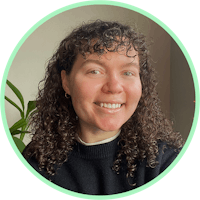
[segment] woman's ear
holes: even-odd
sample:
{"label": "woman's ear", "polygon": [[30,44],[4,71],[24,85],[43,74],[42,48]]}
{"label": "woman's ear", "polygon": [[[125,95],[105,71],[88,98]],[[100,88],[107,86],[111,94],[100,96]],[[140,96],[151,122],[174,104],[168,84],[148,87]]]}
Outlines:
{"label": "woman's ear", "polygon": [[70,95],[69,82],[69,76],[67,75],[65,70],[62,70],[61,72],[61,76],[62,86],[65,92]]}

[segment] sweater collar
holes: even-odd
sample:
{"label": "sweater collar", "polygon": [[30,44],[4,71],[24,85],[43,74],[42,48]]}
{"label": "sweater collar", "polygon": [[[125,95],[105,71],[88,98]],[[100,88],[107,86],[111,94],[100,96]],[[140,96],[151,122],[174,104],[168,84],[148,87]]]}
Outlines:
{"label": "sweater collar", "polygon": [[118,145],[119,139],[120,141],[120,136],[118,136],[118,137],[111,141],[106,143],[93,145],[91,146],[85,146],[85,145],[78,142],[77,143],[74,148],[73,155],[76,156],[81,157],[85,159],[100,159],[112,156],[115,156],[119,147]]}
{"label": "sweater collar", "polygon": [[78,135],[77,133],[77,138],[78,142],[79,142],[84,145],[87,146],[92,146],[106,143],[110,142],[116,139],[120,134],[121,130],[117,133],[117,134],[111,137],[104,140],[93,143],[87,143],[82,140],[81,139]]}

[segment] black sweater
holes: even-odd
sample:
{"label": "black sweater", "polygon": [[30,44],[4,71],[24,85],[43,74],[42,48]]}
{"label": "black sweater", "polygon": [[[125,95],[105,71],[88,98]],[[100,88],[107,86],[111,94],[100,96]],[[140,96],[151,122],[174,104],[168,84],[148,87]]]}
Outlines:
{"label": "black sweater", "polygon": [[[135,178],[130,178],[128,183],[126,175],[127,171],[125,161],[119,174],[116,174],[112,169],[113,163],[115,159],[118,148],[117,144],[119,137],[114,140],[108,143],[92,146],[85,146],[79,143],[75,146],[69,157],[67,162],[66,162],[57,170],[55,175],[51,179],[53,183],[69,190],[85,194],[92,194],[96,195],[113,194],[124,192],[135,188],[143,185],[156,177],[168,167],[172,162],[176,158],[177,154],[173,149],[169,148],[165,148],[163,153],[163,147],[164,143],[159,143],[159,153],[157,159],[159,163],[155,168],[146,167],[146,160],[137,163],[137,170],[135,174]],[[49,178],[44,171],[39,171],[38,162],[33,157],[28,159],[29,164],[42,175],[47,178]],[[136,186],[131,186],[129,183],[136,183]]]}

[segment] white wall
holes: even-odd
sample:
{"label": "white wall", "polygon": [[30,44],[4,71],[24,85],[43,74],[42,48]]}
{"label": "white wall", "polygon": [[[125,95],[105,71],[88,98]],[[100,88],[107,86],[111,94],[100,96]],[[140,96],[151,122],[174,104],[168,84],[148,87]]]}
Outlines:
{"label": "white wall", "polygon": [[[154,44],[151,48],[152,54],[152,58],[155,63],[154,64],[159,73],[159,83],[158,89],[162,104],[163,111],[169,116],[170,110],[170,41],[170,37],[162,28],[152,21],[142,15],[130,10],[114,6],[101,5],[97,6],[87,6],[70,10],[62,13],[52,18],[43,24],[31,34],[21,47],[12,63],[8,76],[8,79],[20,90],[23,95],[25,100],[25,105],[30,100],[34,100],[37,93],[38,82],[44,77],[44,71],[47,61],[52,55],[61,40],[77,26],[83,22],[88,22],[88,20],[102,19],[103,20],[115,20],[123,23],[127,23],[131,25],[136,23],[139,30],[146,34],[148,38],[152,38],[154,40]],[[19,112],[13,106],[6,102],[5,105],[7,119],[9,127],[20,118]],[[6,95],[17,103],[20,104],[16,97],[8,87],[6,87]],[[29,143],[30,139],[25,137],[25,143]]]}

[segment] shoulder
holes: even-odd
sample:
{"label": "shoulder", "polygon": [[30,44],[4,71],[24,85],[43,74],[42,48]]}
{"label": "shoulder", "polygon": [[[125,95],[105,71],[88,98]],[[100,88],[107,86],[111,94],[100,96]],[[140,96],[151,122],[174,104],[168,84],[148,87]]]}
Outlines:
{"label": "shoulder", "polygon": [[[171,165],[176,158],[180,150],[169,146],[167,143],[159,141],[157,144],[158,146],[158,152],[156,157],[157,165],[150,166],[147,160],[148,159],[146,159],[141,162],[139,162],[139,164],[137,167],[137,180],[138,186],[140,186],[150,181],[155,178]],[[150,161],[151,163],[151,160]]]}
{"label": "shoulder", "polygon": [[39,163],[35,157],[34,154],[33,154],[29,152],[31,145],[31,143],[29,143],[25,148],[22,153],[22,154],[28,163],[37,171],[39,171]]}
{"label": "shoulder", "polygon": [[40,169],[38,160],[36,158],[34,155],[33,151],[31,151],[32,145],[32,143],[29,143],[25,148],[23,152],[22,153],[22,154],[31,167],[33,167],[38,173],[47,178],[47,173],[43,170]]}
{"label": "shoulder", "polygon": [[160,173],[162,172],[175,160],[181,149],[178,149],[170,146],[165,142],[159,141],[158,144],[158,153],[157,160],[159,164],[158,164],[160,169]]}

